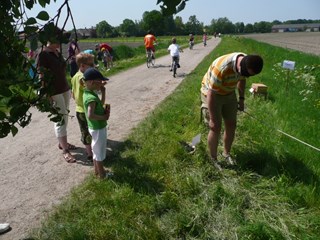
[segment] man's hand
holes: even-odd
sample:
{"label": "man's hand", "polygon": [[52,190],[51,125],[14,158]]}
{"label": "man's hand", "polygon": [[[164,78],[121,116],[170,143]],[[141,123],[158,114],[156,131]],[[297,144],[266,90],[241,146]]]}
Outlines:
{"label": "man's hand", "polygon": [[244,111],[244,99],[240,99],[238,103],[238,110],[240,111]]}

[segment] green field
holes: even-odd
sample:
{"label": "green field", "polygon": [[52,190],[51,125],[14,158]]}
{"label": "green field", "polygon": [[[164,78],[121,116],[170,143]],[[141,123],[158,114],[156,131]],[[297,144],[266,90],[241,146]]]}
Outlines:
{"label": "green field", "polygon": [[[110,156],[107,166],[112,167],[115,174],[112,179],[104,181],[97,180],[94,176],[89,176],[81,186],[73,190],[69,198],[56,208],[40,229],[35,229],[31,234],[31,239],[205,239],[319,239],[320,226],[319,209],[320,179],[320,152],[309,147],[278,132],[279,129],[319,148],[320,119],[319,82],[320,74],[318,57],[269,45],[248,39],[236,37],[224,37],[220,45],[200,63],[194,71],[188,75],[172,95],[166,98],[134,131],[126,141]],[[209,163],[206,141],[207,129],[200,121],[199,76],[203,76],[212,60],[221,55],[234,51],[240,51],[261,54],[265,63],[262,73],[249,79],[246,92],[246,113],[239,113],[238,126],[232,154],[237,158],[238,166],[234,169],[226,169],[221,173],[216,171]],[[268,86],[269,95],[267,100],[252,97],[249,92],[250,85],[255,82],[261,82]],[[200,132],[202,138],[194,153],[190,155],[179,142],[189,141]],[[296,71],[288,72],[280,66],[284,59],[296,61]]]}

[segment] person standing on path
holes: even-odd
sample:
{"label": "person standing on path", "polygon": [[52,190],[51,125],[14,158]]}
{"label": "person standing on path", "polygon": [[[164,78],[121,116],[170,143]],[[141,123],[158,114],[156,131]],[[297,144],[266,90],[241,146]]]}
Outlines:
{"label": "person standing on path", "polygon": [[67,64],[59,50],[60,48],[59,38],[62,34],[62,32],[59,28],[55,28],[55,37],[51,39],[51,42],[48,41],[46,46],[44,46],[42,50],[38,55],[36,61],[37,68],[39,73],[39,78],[43,86],[47,91],[48,96],[52,102],[53,105],[62,116],[61,122],[54,122],[54,128],[55,134],[58,140],[58,148],[63,150],[63,156],[67,163],[72,163],[76,162],[76,160],[69,150],[73,150],[77,148],[73,145],[68,143],[67,140],[67,132],[68,120],[69,106],[71,94],[70,87],[67,81],[66,76],[66,68]]}
{"label": "person standing on path", "polygon": [[103,179],[109,176],[107,171],[103,168],[103,162],[106,157],[107,131],[106,127],[110,114],[110,108],[105,109],[103,105],[105,100],[104,94],[101,99],[100,99],[96,92],[100,90],[103,92],[105,89],[104,85],[107,83],[108,78],[105,78],[97,69],[93,68],[88,68],[83,75],[83,79],[85,83],[85,87],[83,95],[83,106],[84,104],[86,118],[88,123],[89,131],[92,137],[92,141],[91,145],[93,153],[94,171],[96,175]]}
{"label": "person standing on path", "polygon": [[[212,163],[217,169],[221,170],[221,168],[217,161],[217,149],[221,130],[222,118],[223,118],[225,127],[223,140],[224,144],[224,149],[222,155],[227,164],[234,165],[235,161],[231,158],[230,153],[235,134],[236,126],[238,103],[240,112],[244,110],[245,90],[246,78],[260,73],[263,67],[263,59],[258,55],[249,55],[239,52],[234,52],[219,57],[215,59],[202,79],[201,94],[201,98],[202,102],[208,105],[209,117],[209,122],[208,145]],[[238,93],[239,103],[235,92],[236,88],[238,89]]]}
{"label": "person standing on path", "polygon": [[76,56],[79,52],[80,54],[80,49],[78,44],[76,40],[74,39],[73,38],[69,44],[68,49],[68,58],[70,69],[70,76],[73,77],[76,73],[78,71],[78,67],[76,61]]}
{"label": "person standing on path", "polygon": [[[88,129],[88,125],[85,114],[83,103],[83,99],[84,85],[82,81],[83,77],[83,73],[89,68],[94,66],[94,55],[86,53],[80,53],[76,56],[76,60],[79,70],[73,77],[71,80],[72,90],[72,97],[74,98],[76,105],[76,116],[79,124],[81,135],[81,141],[84,145],[86,150],[87,155],[87,159],[92,161],[93,157],[91,145],[91,141],[92,139]],[[105,98],[105,91],[102,91],[102,97]]]}

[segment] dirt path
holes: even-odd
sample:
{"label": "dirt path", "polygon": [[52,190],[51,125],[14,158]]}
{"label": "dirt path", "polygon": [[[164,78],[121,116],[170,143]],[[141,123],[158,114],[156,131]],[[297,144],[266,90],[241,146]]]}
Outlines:
{"label": "dirt path", "polygon": [[[92,172],[92,166],[85,161],[84,149],[79,138],[78,124],[76,118],[69,119],[68,140],[81,148],[75,151],[78,164],[69,164],[64,161],[60,150],[58,150],[53,130],[53,123],[47,119],[47,114],[41,113],[34,110],[31,124],[26,129],[21,129],[16,137],[8,137],[0,140],[1,147],[0,172],[0,222],[7,222],[11,224],[12,230],[4,235],[0,235],[0,239],[15,240],[24,238],[30,229],[37,227],[54,205],[59,204],[72,188],[82,182],[88,174]],[[206,55],[220,42],[219,38],[208,40],[207,48],[200,44],[195,46],[193,50],[186,49],[181,55],[181,67],[178,71],[178,77],[174,79],[169,71],[170,57],[166,56],[156,60],[156,67],[149,69],[143,65],[111,77],[107,87],[107,102],[111,103],[111,116],[109,121],[108,140],[113,141],[122,141],[139,122],[179,85],[186,75],[191,72]],[[71,115],[74,115],[74,102],[71,100]]]}

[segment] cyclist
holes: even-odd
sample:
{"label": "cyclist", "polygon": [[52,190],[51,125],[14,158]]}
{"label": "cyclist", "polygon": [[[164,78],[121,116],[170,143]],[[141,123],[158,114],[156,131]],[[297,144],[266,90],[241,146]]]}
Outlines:
{"label": "cyclist", "polygon": [[106,69],[109,70],[110,70],[112,66],[113,68],[113,57],[108,50],[108,49],[103,47],[102,49],[101,47],[102,59],[103,63]]}
{"label": "cyclist", "polygon": [[[180,56],[179,58],[179,52],[182,52],[183,51],[180,47],[176,42],[176,38],[172,38],[172,44],[168,47],[168,51],[169,51],[172,58],[172,63],[175,61],[176,61],[177,67],[180,68],[179,60]],[[174,66],[172,66],[173,64],[171,64],[171,67],[170,71],[174,70],[171,68]]]}
{"label": "cyclist", "polygon": [[144,39],[144,43],[146,50],[147,53],[149,49],[150,51],[151,49],[152,55],[152,59],[155,59],[155,47],[154,47],[156,43],[157,40],[156,39],[152,32],[152,31],[149,30],[147,34],[148,35],[145,35]]}
{"label": "cyclist", "polygon": [[192,49],[194,44],[194,38],[193,34],[189,34],[189,48]]}

